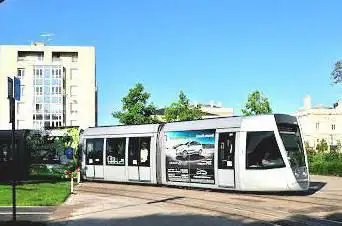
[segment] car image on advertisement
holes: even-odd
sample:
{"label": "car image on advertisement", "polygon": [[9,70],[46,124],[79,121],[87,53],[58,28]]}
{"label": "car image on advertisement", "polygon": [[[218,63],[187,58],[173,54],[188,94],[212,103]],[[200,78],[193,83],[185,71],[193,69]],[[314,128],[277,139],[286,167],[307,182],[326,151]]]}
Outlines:
{"label": "car image on advertisement", "polygon": [[173,147],[176,151],[176,156],[180,156],[184,159],[191,155],[196,155],[194,154],[200,155],[202,154],[202,150],[203,148],[202,144],[196,141],[190,141],[183,144],[179,144]]}

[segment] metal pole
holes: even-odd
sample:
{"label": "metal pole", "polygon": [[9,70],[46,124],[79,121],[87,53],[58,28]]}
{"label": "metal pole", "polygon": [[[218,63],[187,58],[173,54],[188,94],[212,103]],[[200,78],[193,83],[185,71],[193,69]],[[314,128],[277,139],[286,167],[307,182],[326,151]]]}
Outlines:
{"label": "metal pole", "polygon": [[15,145],[15,120],[16,122],[15,115],[15,100],[12,96],[12,98],[10,98],[11,104],[12,126],[12,178],[13,176],[12,185],[12,192],[13,210],[13,221],[16,221],[16,179],[17,161],[17,157]]}

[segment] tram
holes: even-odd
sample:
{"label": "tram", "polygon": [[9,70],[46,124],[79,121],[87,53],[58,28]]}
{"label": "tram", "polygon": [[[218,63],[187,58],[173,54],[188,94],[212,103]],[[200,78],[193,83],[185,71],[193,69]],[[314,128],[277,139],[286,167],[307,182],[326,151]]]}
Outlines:
{"label": "tram", "polygon": [[284,114],[269,114],[271,115],[237,116],[158,124],[120,126],[109,126],[86,128],[81,137],[81,142],[83,147],[82,162],[83,179],[88,180],[97,180],[132,183],[142,183],[177,186],[246,191],[304,191],[309,189],[309,174],[307,156],[303,143],[300,126],[296,117]]}

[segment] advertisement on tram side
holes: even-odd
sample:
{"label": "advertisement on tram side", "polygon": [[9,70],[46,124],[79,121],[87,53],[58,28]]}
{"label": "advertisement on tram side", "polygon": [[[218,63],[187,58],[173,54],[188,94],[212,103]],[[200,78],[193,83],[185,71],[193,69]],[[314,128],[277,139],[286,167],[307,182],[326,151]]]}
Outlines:
{"label": "advertisement on tram side", "polygon": [[192,131],[174,131],[166,133],[166,169],[167,181],[174,182],[209,184],[215,184],[214,169],[215,134],[215,130],[194,130]]}

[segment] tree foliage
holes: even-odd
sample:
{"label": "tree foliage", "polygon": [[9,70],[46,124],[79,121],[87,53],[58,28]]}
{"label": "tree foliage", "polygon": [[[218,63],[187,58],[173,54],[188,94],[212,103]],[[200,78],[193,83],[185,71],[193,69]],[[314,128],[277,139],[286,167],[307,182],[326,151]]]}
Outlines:
{"label": "tree foliage", "polygon": [[41,132],[34,132],[27,134],[25,142],[30,152],[31,163],[42,163],[44,159],[51,159],[55,158],[54,156],[58,157],[64,154],[65,149],[68,147],[72,147],[74,150],[74,157],[75,161],[79,153],[79,148],[78,150],[79,142],[79,133],[77,128],[70,128],[66,129],[63,129],[64,135],[55,137]]}
{"label": "tree foliage", "polygon": [[192,120],[201,119],[204,114],[200,109],[200,107],[196,106],[191,106],[189,100],[182,90],[180,91],[177,102],[173,102],[170,106],[165,109],[165,113],[164,117],[165,121],[170,122],[181,121]]}
{"label": "tree foliage", "polygon": [[270,104],[267,98],[265,97],[263,97],[262,93],[258,91],[254,91],[254,92],[248,95],[248,100],[246,104],[245,105],[245,109],[242,109],[242,113],[247,116],[252,115],[265,114],[272,113],[272,108],[271,110]]}
{"label": "tree foliage", "polygon": [[341,83],[342,83],[342,61],[337,61],[335,64],[334,70],[332,71],[331,76],[332,79],[334,84]]}
{"label": "tree foliage", "polygon": [[127,125],[143,124],[156,123],[158,122],[157,118],[154,116],[156,112],[156,107],[152,103],[148,103],[148,99],[150,98],[150,94],[144,90],[144,86],[139,82],[134,88],[129,89],[128,95],[122,98],[122,111],[117,111],[112,114],[114,118],[118,118],[120,123]]}
{"label": "tree foliage", "polygon": [[319,153],[324,153],[328,151],[329,149],[329,147],[327,141],[325,139],[321,139],[320,141],[316,146],[316,151]]}
{"label": "tree foliage", "polygon": [[310,147],[309,142],[306,141],[304,144],[305,149],[308,154],[310,155],[315,153],[315,151],[313,147]]}

